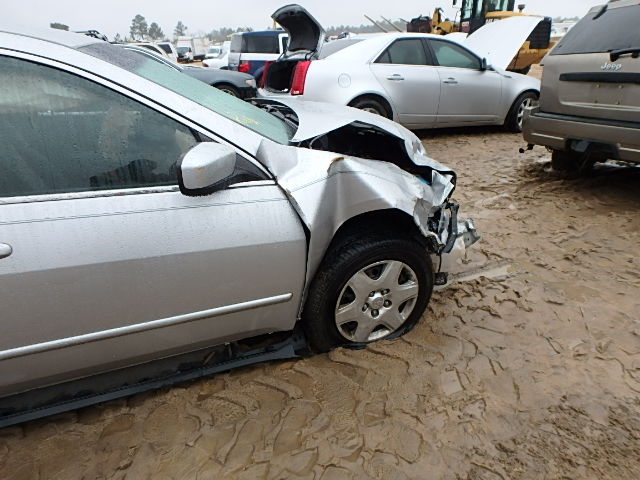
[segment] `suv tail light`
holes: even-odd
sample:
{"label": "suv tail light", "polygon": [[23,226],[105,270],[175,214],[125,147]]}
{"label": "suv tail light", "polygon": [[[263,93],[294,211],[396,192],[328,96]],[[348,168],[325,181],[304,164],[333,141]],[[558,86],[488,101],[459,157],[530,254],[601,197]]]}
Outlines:
{"label": "suv tail light", "polygon": [[265,88],[267,83],[267,79],[270,65],[274,62],[272,61],[267,61],[265,64],[261,77],[259,87],[261,88]]}
{"label": "suv tail light", "polygon": [[251,68],[251,62],[249,61],[242,61],[238,66],[238,71],[244,73],[249,73],[249,72]]}
{"label": "suv tail light", "polygon": [[302,95],[304,94],[306,78],[308,70],[311,64],[311,61],[301,61],[296,64],[290,91],[291,95]]}

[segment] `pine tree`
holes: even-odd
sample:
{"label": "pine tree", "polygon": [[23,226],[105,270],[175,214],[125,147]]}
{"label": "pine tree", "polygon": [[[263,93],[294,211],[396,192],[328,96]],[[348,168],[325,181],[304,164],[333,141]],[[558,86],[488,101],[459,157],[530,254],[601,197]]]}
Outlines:
{"label": "pine tree", "polygon": [[186,34],[187,28],[181,21],[178,21],[178,22],[174,30],[174,36],[177,37],[183,36]]}
{"label": "pine tree", "polygon": [[156,22],[152,22],[149,27],[148,34],[149,38],[152,40],[159,40],[164,38],[164,34],[162,30]]}
{"label": "pine tree", "polygon": [[144,40],[148,33],[148,25],[145,18],[142,15],[138,14],[133,18],[130,28],[130,36],[135,39]]}

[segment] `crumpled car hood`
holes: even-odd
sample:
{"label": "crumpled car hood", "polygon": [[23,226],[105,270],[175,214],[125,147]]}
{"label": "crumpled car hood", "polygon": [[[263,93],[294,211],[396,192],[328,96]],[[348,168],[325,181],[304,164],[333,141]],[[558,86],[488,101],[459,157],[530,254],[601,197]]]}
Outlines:
{"label": "crumpled car hood", "polygon": [[455,188],[455,172],[427,156],[419,139],[404,127],[378,116],[347,107],[289,100],[279,101],[294,110],[299,120],[299,128],[293,140],[305,141],[348,125],[360,125],[385,132],[389,142],[403,141],[410,161],[419,168],[419,174],[409,172],[394,162],[354,157],[337,152],[278,145],[268,141],[262,141],[257,154],[258,159],[270,170],[286,193],[309,232],[309,251],[307,280],[312,278],[336,232],[345,221],[362,214],[379,210],[398,210],[410,216],[422,234],[436,245],[434,253],[446,255],[454,250],[464,253],[464,244],[469,245],[478,239],[473,223],[457,222],[457,205],[450,204],[449,199]]}
{"label": "crumpled car hood", "polygon": [[407,153],[417,165],[423,165],[445,173],[455,174],[451,169],[428,157],[421,141],[412,132],[396,122],[378,115],[350,107],[340,106],[323,102],[304,101],[291,98],[280,98],[276,99],[258,99],[257,103],[277,103],[285,105],[292,109],[298,117],[298,128],[291,142],[298,143],[309,140],[347,125],[357,123],[376,127],[395,137],[404,141]]}

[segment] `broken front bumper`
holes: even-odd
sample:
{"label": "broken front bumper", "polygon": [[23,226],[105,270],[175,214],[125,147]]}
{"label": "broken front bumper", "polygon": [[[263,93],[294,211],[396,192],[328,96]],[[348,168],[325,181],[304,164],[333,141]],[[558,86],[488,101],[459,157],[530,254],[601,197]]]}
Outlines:
{"label": "broken front bumper", "polygon": [[442,210],[439,226],[438,237],[441,248],[434,257],[437,261],[436,284],[443,284],[447,283],[447,275],[451,273],[458,273],[462,265],[462,259],[466,257],[466,249],[475,243],[482,237],[478,232],[472,219],[460,220],[458,217],[459,205],[454,203],[449,203]]}

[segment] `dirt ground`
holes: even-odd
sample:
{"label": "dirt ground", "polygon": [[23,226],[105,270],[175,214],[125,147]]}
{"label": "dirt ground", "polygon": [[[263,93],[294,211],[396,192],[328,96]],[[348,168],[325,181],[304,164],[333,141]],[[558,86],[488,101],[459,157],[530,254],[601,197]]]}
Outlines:
{"label": "dirt ground", "polygon": [[521,137],[494,129],[468,129],[420,133],[430,154],[459,171],[459,186],[455,196],[483,233],[483,240],[471,250],[458,281],[436,293],[421,323],[401,340],[380,343],[362,351],[340,350],[303,360],[259,365],[176,387],[0,430],[0,476],[3,480],[32,479],[415,479],[639,479],[640,467],[640,169],[605,165],[583,179],[550,171],[548,152],[540,148],[520,156]]}

